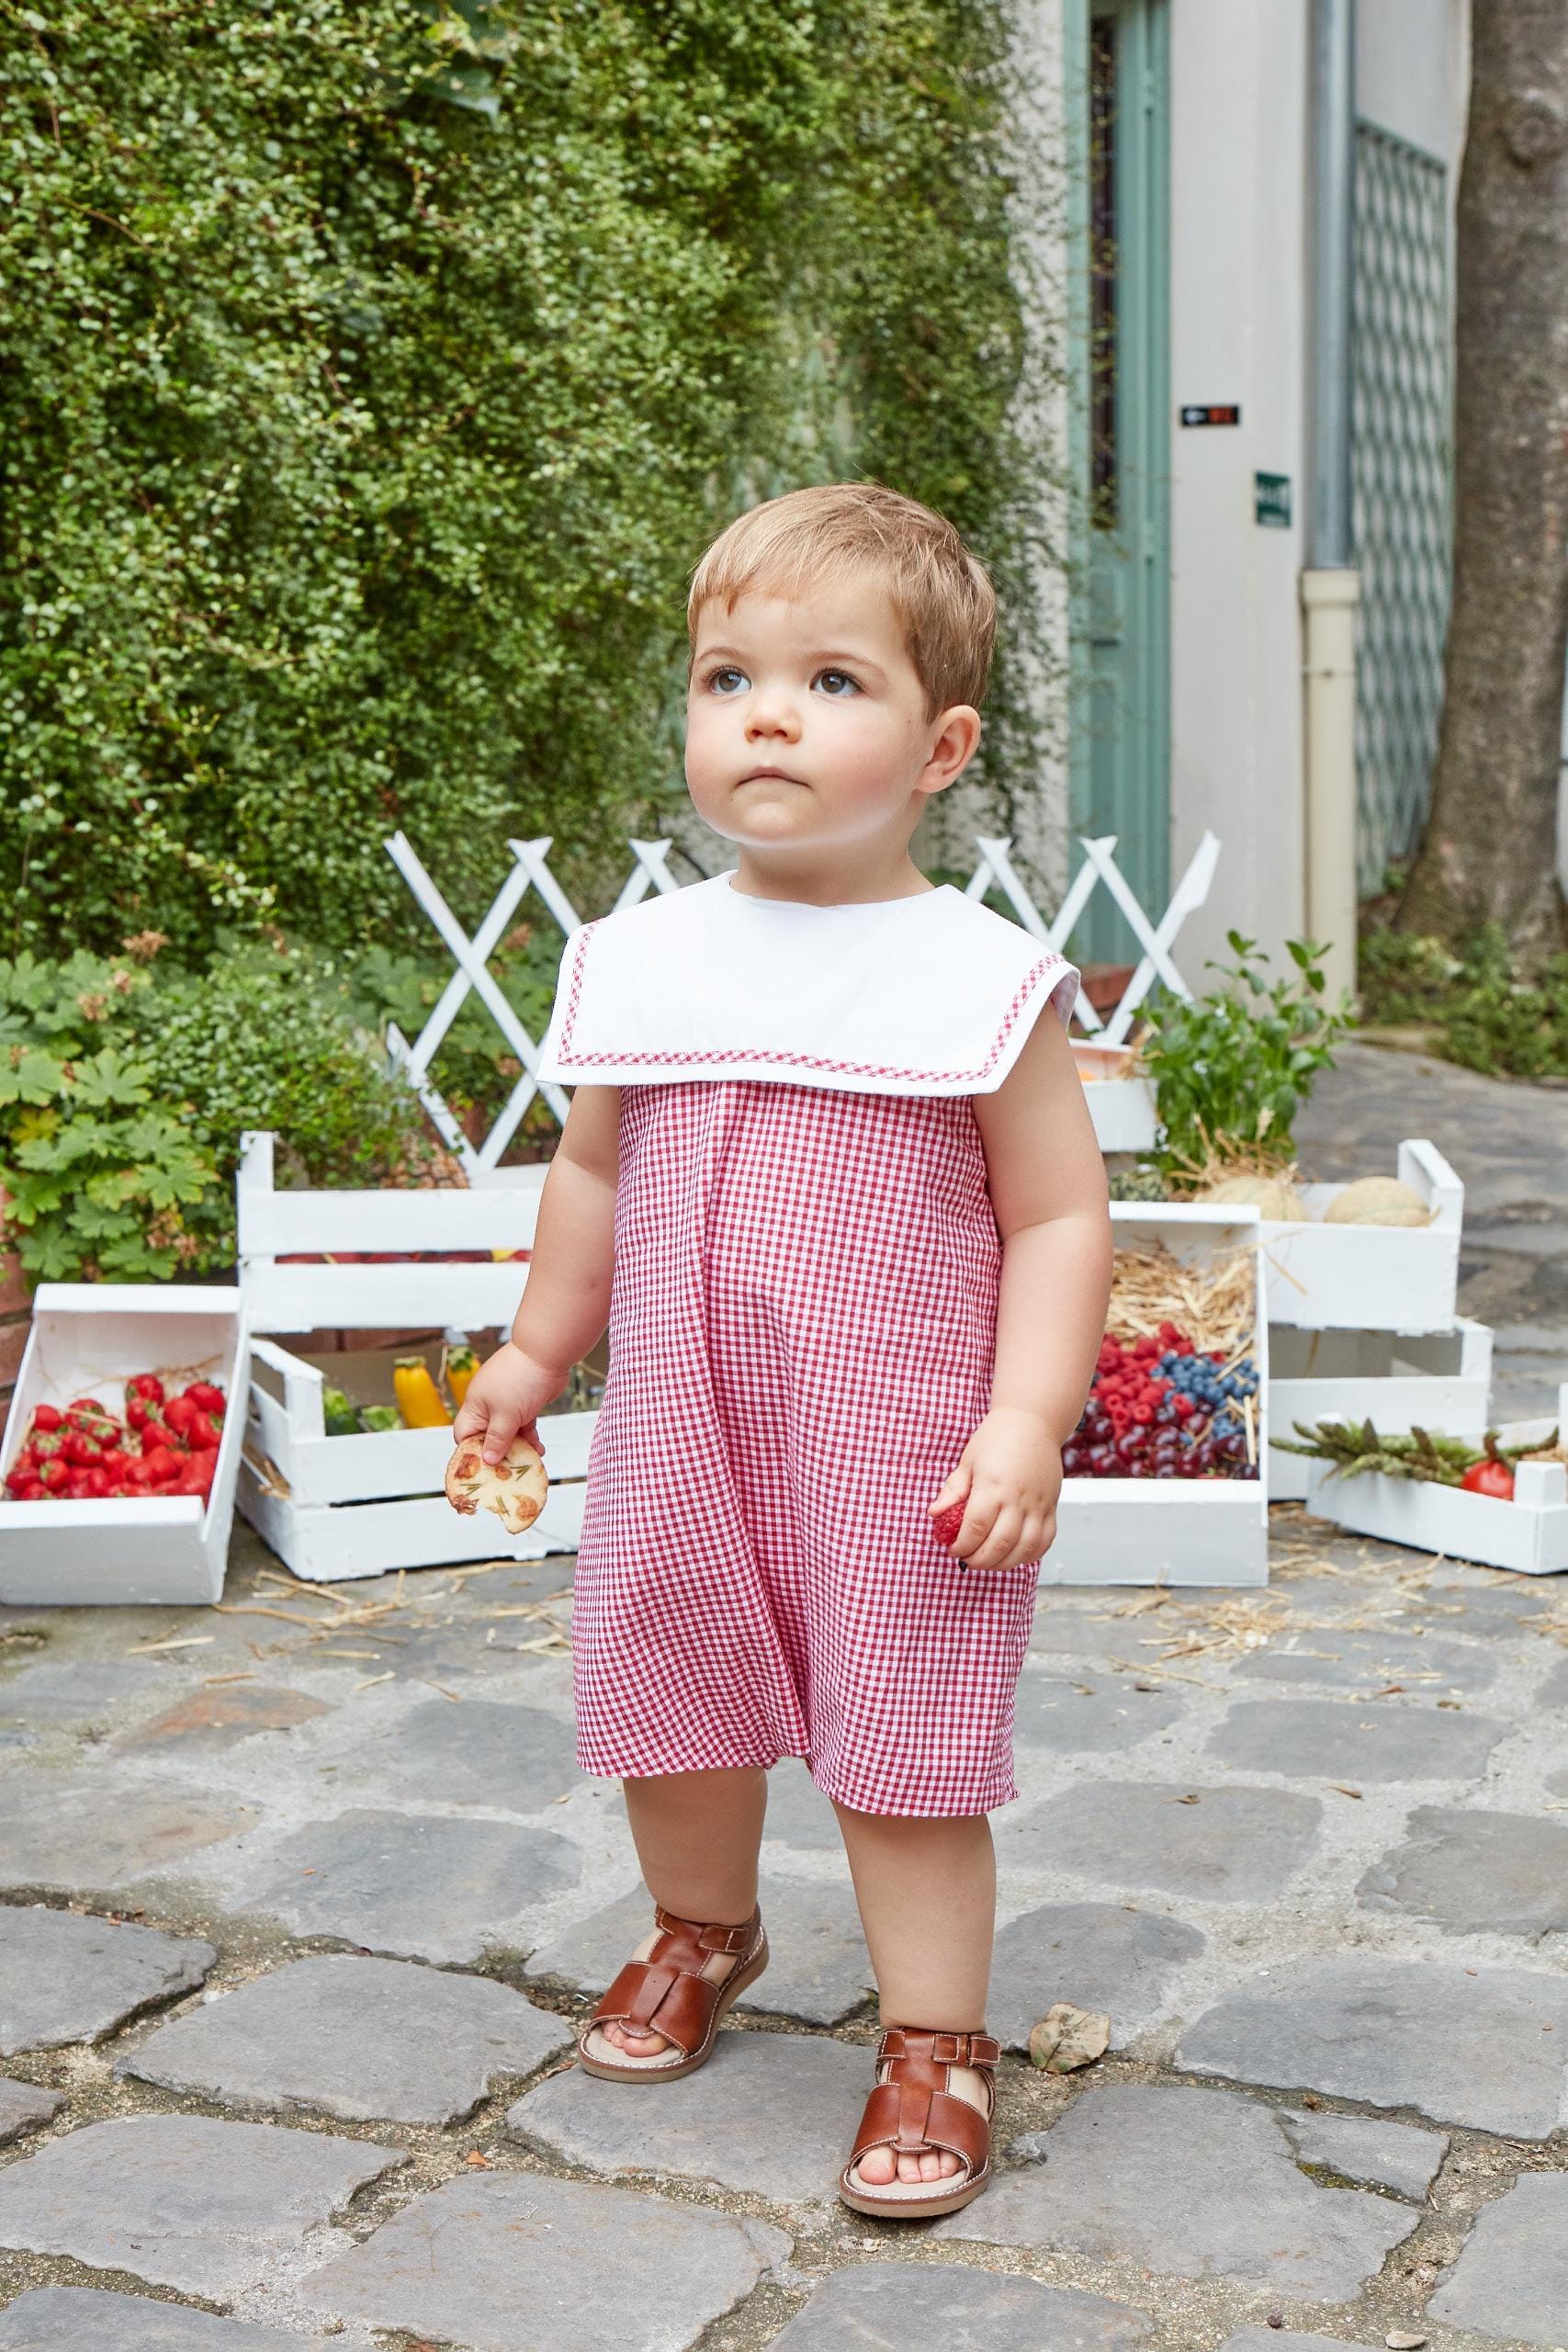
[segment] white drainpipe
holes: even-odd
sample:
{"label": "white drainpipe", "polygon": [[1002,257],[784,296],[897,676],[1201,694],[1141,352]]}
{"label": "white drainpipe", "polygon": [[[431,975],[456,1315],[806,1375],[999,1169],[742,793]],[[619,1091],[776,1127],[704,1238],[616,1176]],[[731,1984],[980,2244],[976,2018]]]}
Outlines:
{"label": "white drainpipe", "polygon": [[1352,559],[1350,439],[1355,99],[1354,91],[1355,0],[1310,0],[1310,309],[1308,369],[1309,464],[1306,522],[1307,564],[1303,572],[1306,920],[1309,934],[1327,947],[1325,963],[1330,996],[1355,989],[1357,941],[1357,791],[1355,749],[1355,612],[1360,583]]}

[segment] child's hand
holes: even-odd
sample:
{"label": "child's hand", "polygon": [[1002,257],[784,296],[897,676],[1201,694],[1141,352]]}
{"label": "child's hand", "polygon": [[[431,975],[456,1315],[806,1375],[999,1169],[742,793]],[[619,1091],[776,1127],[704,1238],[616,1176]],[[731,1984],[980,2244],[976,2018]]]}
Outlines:
{"label": "child's hand", "polygon": [[929,1508],[934,1519],[954,1503],[965,1502],[963,1520],[951,1550],[975,1570],[1004,1570],[1043,1555],[1055,1540],[1056,1506],[1063,1477],[1060,1448],[1043,1419],[1015,1407],[991,1410],[975,1431],[956,1467]]}
{"label": "child's hand", "polygon": [[566,1386],[567,1372],[541,1364],[510,1340],[490,1356],[471,1381],[453,1429],[455,1442],[481,1438],[484,1462],[498,1464],[518,1432],[543,1455],[535,1416]]}

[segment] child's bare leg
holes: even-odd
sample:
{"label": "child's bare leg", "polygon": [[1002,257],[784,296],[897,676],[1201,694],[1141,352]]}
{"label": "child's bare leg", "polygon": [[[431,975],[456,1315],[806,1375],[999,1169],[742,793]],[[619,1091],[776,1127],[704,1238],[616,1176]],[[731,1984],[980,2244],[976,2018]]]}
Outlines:
{"label": "child's bare leg", "polygon": [[[883,2026],[905,2025],[956,2032],[984,2030],[995,1918],[996,1882],[994,1849],[986,1815],[924,1818],[868,1815],[836,1806],[879,1994]],[[862,2156],[858,2173],[871,2186],[893,2180],[937,2179],[958,2172],[959,2161],[952,2153],[931,2151],[895,2158],[892,2149],[875,2149]],[[969,2069],[953,2069],[952,2088],[984,2112],[987,2101],[982,2078]]]}
{"label": "child's bare leg", "polygon": [[[708,1770],[625,1781],[623,1784],[628,1819],[646,1883],[656,1903],[679,1917],[716,1925],[739,1925],[756,1905],[758,1854],[766,1804],[767,1776],[761,1769]],[[668,2046],[664,2036],[613,2022],[601,2029],[606,2040],[631,2056],[652,2057]],[[721,1983],[737,1963],[733,1955],[714,1954],[704,1972]],[[651,1935],[633,1957],[646,1959],[655,1939]]]}

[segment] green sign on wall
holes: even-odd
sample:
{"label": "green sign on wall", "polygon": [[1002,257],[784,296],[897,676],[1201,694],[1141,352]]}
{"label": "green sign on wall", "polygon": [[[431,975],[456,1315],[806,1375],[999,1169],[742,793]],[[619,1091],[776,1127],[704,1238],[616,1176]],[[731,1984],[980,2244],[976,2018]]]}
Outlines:
{"label": "green sign on wall", "polygon": [[1255,472],[1255,520],[1260,526],[1288,528],[1292,521],[1291,477],[1264,472]]}

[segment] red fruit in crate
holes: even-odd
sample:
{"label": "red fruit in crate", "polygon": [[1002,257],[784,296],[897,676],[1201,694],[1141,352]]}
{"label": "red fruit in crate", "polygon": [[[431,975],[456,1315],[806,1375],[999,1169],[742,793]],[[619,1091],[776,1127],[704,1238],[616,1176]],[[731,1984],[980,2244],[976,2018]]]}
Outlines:
{"label": "red fruit in crate", "polygon": [[186,1435],[193,1421],[198,1417],[199,1408],[192,1402],[187,1394],[169,1398],[163,1408],[163,1418],[169,1429],[183,1436]]}
{"label": "red fruit in crate", "polygon": [[200,1412],[195,1412],[188,1428],[185,1432],[186,1442],[193,1453],[211,1452],[219,1445],[219,1433],[209,1416]]}
{"label": "red fruit in crate", "polygon": [[163,1405],[165,1393],[164,1384],[157,1375],[150,1374],[130,1376],[126,1383],[127,1398],[137,1397],[155,1406]]}
{"label": "red fruit in crate", "polygon": [[47,1491],[53,1493],[65,1488],[70,1474],[66,1463],[56,1455],[40,1464],[38,1475],[39,1482]]}
{"label": "red fruit in crate", "polygon": [[143,1430],[152,1416],[152,1409],[146,1402],[139,1397],[132,1397],[128,1400],[126,1410],[126,1420],[131,1430],[138,1431]]}
{"label": "red fruit in crate", "polygon": [[933,1522],[933,1534],[938,1543],[950,1548],[955,1541],[962,1526],[966,1508],[966,1500],[950,1504]]}
{"label": "red fruit in crate", "polygon": [[180,1459],[167,1445],[155,1445],[142,1454],[140,1467],[148,1483],[154,1483],[177,1475],[181,1465]]}
{"label": "red fruit in crate", "polygon": [[65,1418],[60,1408],[45,1404],[41,1404],[34,1409],[32,1426],[35,1430],[51,1432],[60,1430]]}
{"label": "red fruit in crate", "polygon": [[113,1482],[106,1469],[101,1464],[88,1469],[85,1475],[88,1494],[91,1498],[105,1498],[111,1493]]}
{"label": "red fruit in crate", "polygon": [[1462,1490],[1497,1499],[1512,1500],[1515,1493],[1515,1474],[1506,1463],[1499,1459],[1488,1458],[1465,1470],[1460,1482]]}
{"label": "red fruit in crate", "polygon": [[143,1456],[162,1449],[175,1453],[183,1451],[178,1439],[174,1432],[157,1421],[150,1420],[141,1432]]}
{"label": "red fruit in crate", "polygon": [[66,1432],[60,1448],[61,1456],[69,1464],[76,1467],[89,1468],[102,1463],[103,1448],[95,1439],[79,1430],[71,1430]]}
{"label": "red fruit in crate", "polygon": [[210,1382],[194,1382],[184,1392],[186,1400],[201,1410],[220,1420],[227,1408],[224,1391]]}
{"label": "red fruit in crate", "polygon": [[49,1490],[36,1478],[28,1482],[18,1496],[17,1499],[28,1502],[49,1499]]}
{"label": "red fruit in crate", "polygon": [[5,1481],[6,1491],[18,1499],[28,1487],[37,1482],[35,1470],[30,1466],[24,1466],[18,1461],[7,1474]]}

